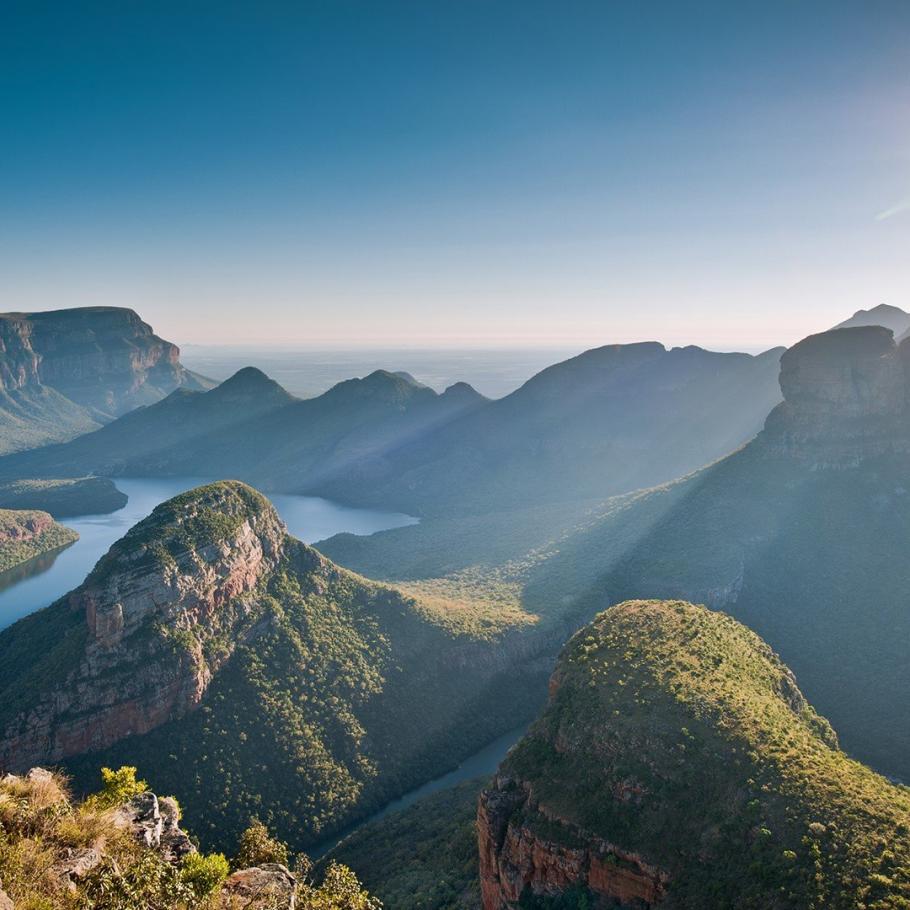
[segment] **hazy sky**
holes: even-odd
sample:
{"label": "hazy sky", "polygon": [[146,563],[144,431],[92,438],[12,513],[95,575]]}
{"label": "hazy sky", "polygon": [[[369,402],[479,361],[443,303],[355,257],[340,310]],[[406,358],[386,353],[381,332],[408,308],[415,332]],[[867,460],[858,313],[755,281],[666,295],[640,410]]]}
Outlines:
{"label": "hazy sky", "polygon": [[910,308],[910,0],[556,2],[475,0],[276,2],[42,2],[5,0],[0,11],[0,258],[4,310],[99,304],[133,306],[165,336],[180,341],[376,344],[593,344],[646,338],[726,347],[786,343],[882,301]]}

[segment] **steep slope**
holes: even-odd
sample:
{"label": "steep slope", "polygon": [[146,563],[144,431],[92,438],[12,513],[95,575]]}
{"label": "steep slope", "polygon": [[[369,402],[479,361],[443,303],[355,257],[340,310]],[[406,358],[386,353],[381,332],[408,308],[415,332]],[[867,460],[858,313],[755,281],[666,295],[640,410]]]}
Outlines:
{"label": "steep slope", "polygon": [[690,347],[667,350],[657,342],[598,348],[542,371],[510,395],[401,447],[375,471],[363,477],[344,476],[327,494],[428,515],[487,512],[536,504],[607,496],[672,479],[728,453],[758,432],[768,411],[780,400],[777,379],[780,348],[755,357],[743,354],[721,354]]}
{"label": "steep slope", "polygon": [[899,308],[885,304],[880,304],[868,310],[858,310],[853,316],[833,327],[834,329],[851,328],[870,326],[880,326],[891,330],[897,339],[910,329],[910,314]]}
{"label": "steep slope", "polygon": [[18,318],[8,315],[0,315],[0,455],[57,441],[63,441],[97,428],[99,423],[88,411],[55,390],[42,384],[39,374],[40,358],[31,345],[31,326],[25,317]]}
{"label": "steep slope", "polygon": [[154,335],[132,310],[113,308],[84,308],[36,313],[0,313],[0,455],[74,438],[137,406],[158,400],[177,387],[206,388],[212,384],[181,367],[178,348]]}
{"label": "steep slope", "polygon": [[70,544],[79,538],[77,533],[55,522],[47,512],[32,510],[13,510],[0,508],[0,572],[4,572],[34,557]]}
{"label": "steep slope", "polygon": [[527,678],[541,671],[531,660],[525,670],[512,674],[516,635],[504,626],[497,634],[464,629],[413,598],[340,569],[312,549],[287,536],[269,501],[239,482],[224,482],[195,489],[158,507],[110,550],[80,587],[59,602],[0,632],[0,766],[20,770],[38,762],[65,762],[81,784],[92,780],[98,765],[134,764],[179,798],[199,835],[210,845],[228,842],[256,815],[266,818],[297,847],[308,846],[400,792],[451,767],[509,723],[517,710],[528,711]]}
{"label": "steep slope", "polygon": [[329,477],[369,476],[394,448],[486,402],[469,387],[455,386],[442,394],[385,371],[339,384],[318,398],[304,401],[295,399],[257,369],[246,368],[206,394],[179,390],[160,403],[133,412],[92,434],[72,442],[0,461],[0,475],[10,477],[70,476],[82,474],[194,475],[201,474],[238,477],[269,489],[318,493]]}
{"label": "steep slope", "polygon": [[406,809],[361,826],[334,849],[320,863],[339,862],[352,869],[367,889],[383,902],[383,906],[397,910],[477,910],[480,906],[476,818],[478,796],[489,780],[478,778],[421,798]]}
{"label": "steep slope", "polygon": [[620,906],[746,910],[899,908],[910,899],[910,793],[844,756],[828,723],[805,701],[791,672],[756,635],[727,616],[682,602],[634,601],[610,609],[573,637],[558,660],[546,711],[504,761],[493,784],[481,797],[477,819],[484,910],[518,907]]}

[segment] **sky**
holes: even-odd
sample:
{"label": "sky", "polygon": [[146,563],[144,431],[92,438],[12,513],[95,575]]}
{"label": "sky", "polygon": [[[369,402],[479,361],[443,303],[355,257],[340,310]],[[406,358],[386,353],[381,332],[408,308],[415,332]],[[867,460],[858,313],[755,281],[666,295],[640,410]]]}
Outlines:
{"label": "sky", "polygon": [[910,308],[910,0],[558,2],[480,0],[236,2],[54,2],[6,0],[0,9],[0,310],[27,310],[90,305],[133,306],[164,337],[186,343],[364,346],[582,346],[647,339],[744,350],[790,342],[881,302]]}

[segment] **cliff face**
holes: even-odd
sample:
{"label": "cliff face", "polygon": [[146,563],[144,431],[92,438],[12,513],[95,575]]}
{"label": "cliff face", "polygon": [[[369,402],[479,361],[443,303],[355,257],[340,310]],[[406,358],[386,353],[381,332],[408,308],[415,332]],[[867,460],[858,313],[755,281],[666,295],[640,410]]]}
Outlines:
{"label": "cliff face", "polygon": [[891,331],[879,325],[834,330],[806,338],[787,351],[781,359],[780,385],[785,400],[768,417],[761,439],[772,451],[806,461],[820,467],[841,467],[853,465],[867,457],[910,451],[910,345],[896,345]]}
{"label": "cliff face", "polygon": [[252,632],[246,621],[256,612],[256,586],[274,568],[282,552],[284,531],[275,511],[263,498],[238,484],[218,484],[198,491],[178,508],[160,508],[105,556],[80,588],[68,595],[65,610],[85,623],[79,649],[69,653],[70,665],[59,667],[57,686],[34,699],[5,723],[0,751],[0,767],[23,768],[35,763],[57,761],[79,753],[100,749],[131,734],[143,733],[193,709],[200,702],[212,678],[240,640]]}
{"label": "cliff face", "polygon": [[570,640],[555,667],[547,709],[502,763],[491,787],[481,794],[476,815],[483,910],[547,907],[552,900],[585,898],[589,907],[803,910],[816,906],[851,909],[875,888],[882,907],[897,908],[910,890],[910,879],[880,879],[878,839],[884,832],[901,868],[910,860],[910,795],[841,754],[834,732],[804,699],[791,672],[757,636],[727,616],[682,602],[632,601],[609,609]]}
{"label": "cliff face", "polygon": [[39,382],[38,371],[39,358],[30,343],[31,327],[26,318],[0,314],[0,391],[15,391]]}
{"label": "cliff face", "polygon": [[128,309],[92,307],[30,314],[32,348],[40,359],[38,371],[42,382],[53,387],[77,403],[107,417],[115,417],[140,405],[156,401],[180,386],[197,384],[179,362],[179,350],[175,345],[156,336],[134,311]]}
{"label": "cliff face", "polygon": [[[663,898],[669,877],[666,872],[644,861],[641,857],[576,826],[543,807],[534,797],[530,785],[499,774],[490,789],[483,791],[478,805],[477,826],[481,889],[484,910],[504,910],[518,906],[524,892],[555,897],[568,891],[582,890],[608,906],[653,906]],[[557,838],[538,828],[541,821],[559,831]]]}
{"label": "cliff face", "polygon": [[0,389],[16,390],[43,385],[54,389],[71,401],[103,419],[111,419],[140,405],[155,402],[180,386],[199,387],[198,380],[181,366],[177,347],[155,335],[132,309],[90,307],[28,314],[0,314]]}

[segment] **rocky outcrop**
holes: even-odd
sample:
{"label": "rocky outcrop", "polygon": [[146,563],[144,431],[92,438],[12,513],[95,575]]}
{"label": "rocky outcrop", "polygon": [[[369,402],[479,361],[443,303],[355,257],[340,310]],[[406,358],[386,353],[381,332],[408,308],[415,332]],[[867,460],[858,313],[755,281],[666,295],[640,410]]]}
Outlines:
{"label": "rocky outcrop", "polygon": [[[193,709],[200,702],[214,673],[227,660],[236,644],[252,634],[256,608],[256,588],[278,562],[284,545],[284,527],[271,505],[261,495],[239,483],[225,482],[198,489],[158,508],[107,553],[81,587],[68,596],[68,609],[84,617],[85,631],[82,645],[69,667],[60,667],[56,683],[3,726],[0,742],[0,765],[16,769],[103,748],[129,735],[146,732]],[[221,648],[208,647],[215,638],[227,642]]]}
{"label": "rocky outcrop", "polygon": [[910,344],[895,345],[892,331],[878,325],[834,330],[806,338],[787,351],[781,359],[780,386],[785,399],[769,416],[760,440],[771,452],[810,462],[814,467],[849,467],[866,458],[889,454],[910,452]]}
{"label": "rocky outcrop", "polygon": [[154,334],[150,327],[131,309],[108,307],[88,307],[45,312],[0,314],[0,389],[13,390],[42,385],[54,389],[90,412],[105,419],[111,419],[140,405],[155,402],[180,386],[202,387],[201,381],[179,363],[179,348]]}
{"label": "rocky outcrop", "polygon": [[177,862],[187,855],[197,851],[189,836],[179,828],[179,809],[175,799],[168,797],[158,798],[153,792],[147,791],[134,797],[127,803],[117,809],[113,820],[117,827],[128,830],[138,840],[146,846],[157,850],[167,859],[172,862]]}
{"label": "rocky outcrop", "polygon": [[296,879],[285,866],[275,863],[265,863],[260,866],[239,870],[230,875],[223,885],[221,893],[222,907],[226,909],[238,907],[267,910],[296,910]]}
{"label": "rocky outcrop", "polygon": [[[481,794],[478,807],[477,824],[481,890],[484,910],[504,910],[518,906],[524,892],[554,897],[573,889],[582,889],[610,906],[653,906],[663,899],[669,875],[640,857],[582,829],[537,803],[530,785],[499,774],[491,787]],[[634,798],[635,787],[617,792],[618,799]]]}
{"label": "rocky outcrop", "polygon": [[29,511],[17,512],[3,509],[5,521],[0,525],[0,544],[7,543],[16,543],[35,539],[48,530],[55,524],[49,513],[38,511]]}

